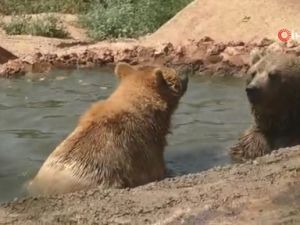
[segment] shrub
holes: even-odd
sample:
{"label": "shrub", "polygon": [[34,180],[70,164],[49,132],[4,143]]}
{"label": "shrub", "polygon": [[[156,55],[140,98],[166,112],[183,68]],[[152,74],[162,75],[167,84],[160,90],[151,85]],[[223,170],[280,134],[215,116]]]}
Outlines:
{"label": "shrub", "polygon": [[[108,38],[128,37],[133,38],[153,32],[172,17],[192,0],[1,0],[0,9],[0,13],[8,15],[31,14],[35,13],[50,12],[75,13],[80,14],[80,23],[83,27],[87,28],[89,36],[97,40],[102,40]],[[22,33],[38,34],[44,36],[54,36],[58,37],[65,36],[62,29],[56,25],[54,21],[49,20],[49,23],[43,24],[41,26],[33,21],[33,25],[29,27],[28,18],[25,23],[21,17],[17,17],[10,25],[6,26],[6,30],[11,34]]]}
{"label": "shrub", "polygon": [[91,4],[96,1],[90,0],[1,0],[0,9],[0,14],[9,15],[16,14],[20,15],[21,14],[33,14],[47,12],[51,12],[74,13],[78,13],[83,12],[89,8]]}
{"label": "shrub", "polygon": [[68,33],[64,30],[64,28],[59,22],[57,18],[51,15],[48,15],[44,16],[35,17],[29,16],[14,16],[10,22],[1,24],[4,30],[5,30],[7,34],[12,35],[29,34],[39,36],[51,37],[62,38],[66,38],[68,37]]}
{"label": "shrub", "polygon": [[131,37],[138,37],[138,36],[153,32],[172,17],[180,10],[192,0],[114,0],[105,0],[97,4],[95,3],[85,14],[80,17],[80,21],[82,25],[88,28],[88,33],[92,38],[100,40],[108,38]]}
{"label": "shrub", "polygon": [[25,20],[27,20],[27,18],[19,17],[13,17],[11,21],[9,23],[1,22],[2,29],[3,28],[6,32],[7,34],[14,35],[21,34],[25,33],[25,27],[26,29],[25,22],[26,24]]}

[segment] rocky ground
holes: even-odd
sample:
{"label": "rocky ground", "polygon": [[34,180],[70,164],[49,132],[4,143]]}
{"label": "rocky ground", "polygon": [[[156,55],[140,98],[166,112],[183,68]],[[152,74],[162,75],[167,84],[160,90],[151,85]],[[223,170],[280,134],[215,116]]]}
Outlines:
{"label": "rocky ground", "polygon": [[0,224],[137,224],[167,224],[228,225],[300,225],[300,147],[294,147],[289,149],[283,149],[275,152],[271,155],[246,163],[212,169],[202,173],[167,179],[163,181],[132,189],[122,190],[105,190],[97,189],[59,196],[37,197],[18,200],[0,206]]}
{"label": "rocky ground", "polygon": [[40,73],[44,73],[48,71],[52,68],[71,68],[103,66],[116,63],[121,61],[133,64],[143,63],[144,64],[162,64],[181,69],[189,69],[198,74],[213,75],[242,76],[249,67],[249,54],[255,47],[269,51],[291,52],[300,55],[300,47],[298,43],[289,42],[291,43],[284,44],[267,39],[263,39],[257,43],[245,43],[241,41],[234,41],[226,43],[216,42],[207,36],[199,40],[194,40],[182,45],[175,45],[171,43],[158,44],[150,46],[137,40],[124,40],[116,42],[102,42],[91,44],[87,44],[83,42],[61,42],[55,46],[55,50],[51,51],[37,51],[14,60],[11,60],[4,64],[0,65],[0,77],[13,77],[22,76],[29,72]]}

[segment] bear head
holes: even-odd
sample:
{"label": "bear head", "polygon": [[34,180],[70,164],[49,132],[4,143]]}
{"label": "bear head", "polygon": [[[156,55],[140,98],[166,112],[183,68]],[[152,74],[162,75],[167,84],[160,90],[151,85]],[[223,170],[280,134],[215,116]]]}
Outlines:
{"label": "bear head", "polygon": [[300,111],[300,61],[297,55],[280,53],[267,53],[264,55],[258,52],[258,53],[252,55],[251,65],[248,71],[248,77],[246,89],[247,96],[257,121],[259,125],[268,129],[271,127],[275,128],[277,123],[277,128],[292,125]]}
{"label": "bear head", "polygon": [[118,89],[122,91],[122,95],[124,96],[124,92],[131,93],[137,97],[144,97],[148,96],[157,97],[167,103],[169,109],[175,109],[180,99],[187,90],[188,81],[188,77],[185,73],[180,75],[173,69],[168,67],[160,66],[132,66],[126,63],[118,63],[115,69],[115,73],[117,76],[120,82]]}

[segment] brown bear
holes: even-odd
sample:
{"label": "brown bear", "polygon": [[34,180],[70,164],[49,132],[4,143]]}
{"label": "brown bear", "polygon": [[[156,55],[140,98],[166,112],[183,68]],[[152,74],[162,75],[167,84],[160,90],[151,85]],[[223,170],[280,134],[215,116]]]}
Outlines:
{"label": "brown bear", "polygon": [[231,148],[231,154],[233,159],[238,160],[252,159],[266,154],[281,147],[287,147],[300,144],[300,61],[298,57],[292,54],[274,53],[261,53],[258,51],[253,55],[251,65],[248,71],[249,78],[247,82],[246,91],[251,107],[254,118],[254,125],[246,131],[235,146]]}
{"label": "brown bear", "polygon": [[96,186],[120,188],[133,187],[155,181],[161,180],[165,176],[164,149],[166,145],[166,136],[169,132],[171,116],[187,88],[188,78],[185,74],[179,75],[172,68],[155,66],[131,66],[125,63],[120,63],[115,67],[115,72],[120,82],[117,88],[106,100],[95,103],[80,119],[76,128],[50,155],[44,163],[34,179],[28,185],[29,192],[41,194],[51,194],[71,192]]}

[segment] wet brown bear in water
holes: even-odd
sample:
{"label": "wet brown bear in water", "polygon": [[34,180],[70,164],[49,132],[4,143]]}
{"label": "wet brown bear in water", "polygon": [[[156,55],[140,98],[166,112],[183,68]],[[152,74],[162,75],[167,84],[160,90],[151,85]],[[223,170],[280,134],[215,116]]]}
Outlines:
{"label": "wet brown bear in water", "polygon": [[121,63],[116,66],[115,72],[120,80],[120,84],[111,96],[104,101],[95,103],[81,118],[76,128],[53,152],[45,162],[34,179],[29,184],[29,191],[33,193],[43,193],[50,194],[70,192],[97,186],[121,188],[137,186],[164,178],[165,174],[164,151],[166,144],[166,136],[169,131],[171,116],[178,104],[179,100],[186,91],[188,80],[186,75],[179,76],[172,68],[147,66],[133,67],[125,63]]}
{"label": "wet brown bear in water", "polygon": [[233,159],[241,160],[246,159],[252,159],[268,153],[281,147],[286,147],[300,144],[300,61],[297,56],[280,53],[269,53],[259,58],[259,53],[254,55],[252,64],[249,70],[249,79],[247,83],[246,92],[252,109],[252,113],[256,123],[249,129],[245,133],[239,140],[236,146],[231,148],[231,152]]}

